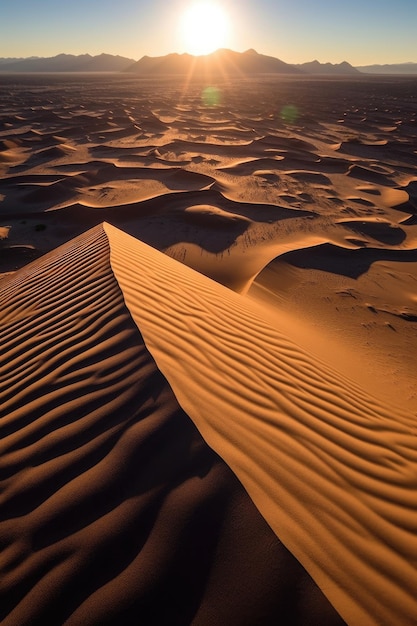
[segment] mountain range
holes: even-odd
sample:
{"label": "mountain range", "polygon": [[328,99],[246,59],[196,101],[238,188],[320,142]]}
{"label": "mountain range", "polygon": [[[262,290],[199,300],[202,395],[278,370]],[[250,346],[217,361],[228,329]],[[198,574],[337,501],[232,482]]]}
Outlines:
{"label": "mountain range", "polygon": [[406,75],[417,74],[417,63],[411,62],[406,63],[398,64],[371,65],[365,66],[360,66],[356,69],[363,73],[378,74],[397,74]]}
{"label": "mountain range", "polygon": [[277,58],[261,54],[252,49],[240,53],[225,49],[221,49],[209,55],[197,57],[186,53],[182,54],[175,53],[157,57],[144,56],[138,61],[126,57],[104,54],[93,56],[89,54],[78,55],[62,54],[46,58],[35,57],[23,58],[0,58],[0,73],[63,72],[127,72],[142,76],[183,75],[191,73],[202,76],[215,74],[233,76],[260,74],[330,75],[387,74],[417,74],[417,63],[411,63],[387,65],[372,65],[355,67],[345,61],[339,64],[321,63],[317,60],[297,65],[287,63]]}
{"label": "mountain range", "polygon": [[251,49],[243,53],[236,52],[224,49],[220,49],[209,55],[196,57],[186,53],[182,54],[171,54],[160,57],[151,57],[145,56],[125,71],[142,75],[168,75],[172,74],[181,75],[196,75],[217,74],[230,76],[237,75],[268,73],[269,74],[299,74],[303,71],[279,59],[260,54]]}
{"label": "mountain range", "polygon": [[15,72],[103,72],[117,72],[125,70],[125,69],[136,62],[132,59],[103,53],[99,55],[93,56],[89,54],[78,55],[62,54],[53,57],[43,58],[35,57],[16,59],[0,58],[0,72],[14,73]]}

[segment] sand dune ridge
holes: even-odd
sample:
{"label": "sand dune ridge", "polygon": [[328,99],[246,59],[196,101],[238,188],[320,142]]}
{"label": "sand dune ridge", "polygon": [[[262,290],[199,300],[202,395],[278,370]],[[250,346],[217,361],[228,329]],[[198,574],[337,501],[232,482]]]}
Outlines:
{"label": "sand dune ridge", "polygon": [[4,625],[83,624],[90,626],[145,623],[150,626],[221,623],[244,626],[260,621],[271,626],[281,620],[298,626],[320,622],[329,626],[342,626],[343,622],[302,567],[276,538],[226,464],[208,447],[186,414],[180,409],[170,388],[153,361],[127,309],[109,262],[109,241],[103,227],[97,227],[5,279],[2,284],[1,353],[0,464],[0,619]]}
{"label": "sand dune ridge", "polygon": [[262,320],[261,313],[244,299],[106,225],[110,243],[112,266],[130,311],[159,367],[169,381],[180,403],[194,421],[206,440],[226,461],[237,475],[272,528],[310,573],[348,623],[391,624],[397,619],[412,624],[415,614],[415,587],[416,555],[410,547],[416,527],[416,508],[414,496],[417,483],[414,416],[385,405],[314,359]]}

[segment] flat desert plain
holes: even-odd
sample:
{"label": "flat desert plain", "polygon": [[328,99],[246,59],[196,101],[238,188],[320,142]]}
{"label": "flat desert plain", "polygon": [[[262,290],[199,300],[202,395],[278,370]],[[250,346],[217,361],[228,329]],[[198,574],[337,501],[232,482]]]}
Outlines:
{"label": "flat desert plain", "polygon": [[0,621],[7,626],[120,624],[218,626],[310,625],[409,626],[417,624],[417,358],[417,78],[407,77],[274,77],[219,79],[208,85],[194,79],[143,79],[129,75],[43,75],[0,76],[0,300],[1,304],[0,507]]}

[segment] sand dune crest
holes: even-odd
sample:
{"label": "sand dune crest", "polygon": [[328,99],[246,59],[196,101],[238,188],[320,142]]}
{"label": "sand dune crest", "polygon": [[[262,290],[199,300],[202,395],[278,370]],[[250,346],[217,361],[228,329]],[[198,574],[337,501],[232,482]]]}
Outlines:
{"label": "sand dune crest", "polygon": [[411,428],[415,417],[386,406],[316,360],[262,320],[262,310],[254,307],[243,298],[142,244],[110,226],[106,225],[111,251],[111,263],[129,309],[159,367],[169,381],[181,405],[194,421],[206,440],[235,472],[276,534],[307,569],[346,621],[353,624],[413,624],[416,613],[416,551],[412,548],[417,527],[415,492],[417,484],[415,433]]}
{"label": "sand dune crest", "polygon": [[181,410],[171,390],[148,351],[126,307],[109,262],[109,242],[101,225],[3,280],[0,295],[3,304],[0,319],[1,354],[0,411],[0,622],[6,626],[40,626],[45,624],[173,626],[219,624],[242,626],[254,623],[340,626],[344,623],[302,567],[274,535],[226,464],[208,447],[187,415]]}

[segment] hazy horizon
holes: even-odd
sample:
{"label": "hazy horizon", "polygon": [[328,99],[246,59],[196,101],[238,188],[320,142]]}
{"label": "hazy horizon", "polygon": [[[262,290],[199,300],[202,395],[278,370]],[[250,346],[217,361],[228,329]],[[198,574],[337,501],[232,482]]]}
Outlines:
{"label": "hazy horizon", "polygon": [[386,0],[381,0],[376,8],[372,0],[353,0],[340,6],[329,0],[310,2],[306,0],[227,0],[212,2],[227,19],[227,29],[220,34],[214,23],[210,33],[206,22],[200,26],[201,34],[195,25],[186,33],[181,25],[182,16],[197,0],[173,0],[168,4],[162,0],[154,0],[151,5],[143,0],[119,0],[116,8],[111,0],[91,0],[87,3],[75,0],[70,5],[62,0],[41,0],[36,3],[25,0],[3,0],[2,15],[0,26],[0,58],[52,57],[61,54],[89,54],[93,56],[103,53],[123,56],[137,60],[144,56],[163,56],[170,53],[192,53],[192,40],[216,38],[216,48],[227,48],[240,52],[253,48],[262,54],[273,56],[291,64],[303,63],[316,59],[321,62],[339,63],[345,60],[355,66],[378,64],[393,64],[417,61],[414,24],[417,18],[417,5],[412,0],[399,0],[394,4]]}
{"label": "hazy horizon", "polygon": [[[4,57],[0,56],[0,59],[14,61],[23,61],[33,59],[39,60],[53,58],[64,55],[77,57],[82,56],[89,56],[93,58],[103,55],[118,56],[130,59],[135,62],[147,56],[150,57],[163,57],[175,54],[183,55],[188,54],[195,57],[202,56],[209,56],[209,55],[219,51],[220,49],[206,55],[194,55],[191,53],[185,52],[181,53],[175,52],[168,53],[165,55],[149,55],[145,54],[138,58],[130,57],[124,57],[124,55],[113,55],[109,52],[103,51],[92,55],[89,51],[74,54],[74,53],[63,51],[47,57],[43,56],[32,55],[25,57]],[[349,59],[343,59],[340,63],[346,62],[355,67],[370,67],[374,65],[376,67],[408,65],[413,65],[417,64],[417,61],[407,61],[400,63],[385,63],[365,64],[357,65],[350,63]],[[278,59],[294,66],[315,62],[318,61],[316,57],[312,56],[312,57],[301,62],[292,64],[282,59]],[[232,52],[236,52],[243,53],[249,50],[243,51],[236,51],[228,48],[224,48]],[[257,50],[254,51],[260,55],[264,55],[264,53]],[[322,64],[329,63],[325,61],[321,61]],[[333,63],[333,65],[337,65],[339,63]],[[266,55],[270,57],[274,55]]]}

